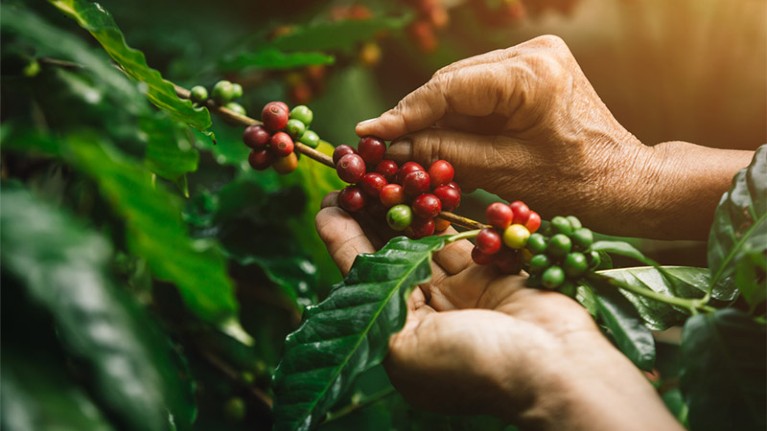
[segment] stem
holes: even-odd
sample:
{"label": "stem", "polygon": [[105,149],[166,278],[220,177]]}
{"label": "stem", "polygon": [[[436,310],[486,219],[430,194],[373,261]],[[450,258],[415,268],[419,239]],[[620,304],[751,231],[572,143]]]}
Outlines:
{"label": "stem", "polygon": [[595,280],[600,281],[650,299],[660,302],[686,309],[693,315],[698,314],[699,311],[706,312],[712,312],[716,311],[714,308],[706,305],[703,299],[689,299],[661,294],[646,288],[631,285],[619,280],[615,279],[599,274],[593,274],[588,277],[591,281]]}
{"label": "stem", "polygon": [[481,229],[474,229],[476,230],[465,231],[448,237],[447,242],[450,243],[463,239],[468,239],[476,237],[479,233]]}
{"label": "stem", "polygon": [[391,387],[387,388],[375,393],[368,397],[357,401],[353,401],[349,404],[333,412],[329,412],[326,416],[323,422],[324,423],[330,422],[336,420],[368,406],[396,393],[395,388]]}

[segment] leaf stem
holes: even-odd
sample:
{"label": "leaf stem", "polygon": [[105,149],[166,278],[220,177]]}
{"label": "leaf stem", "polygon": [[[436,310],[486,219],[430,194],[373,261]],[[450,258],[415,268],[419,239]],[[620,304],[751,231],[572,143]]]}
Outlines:
{"label": "leaf stem", "polygon": [[603,282],[615,287],[626,290],[635,294],[660,302],[686,309],[691,315],[695,315],[702,311],[708,313],[716,311],[713,307],[707,306],[703,299],[689,299],[666,295],[645,288],[632,285],[616,279],[599,274],[591,274],[588,278],[593,281]]}
{"label": "leaf stem", "polygon": [[328,413],[325,417],[324,423],[330,422],[339,419],[352,413],[384,399],[396,393],[395,387],[388,387],[367,397],[359,400],[353,400],[347,405],[335,411]]}
{"label": "leaf stem", "polygon": [[451,236],[447,238],[447,242],[449,243],[457,241],[463,239],[468,239],[476,237],[479,233],[481,229],[474,229],[476,230],[465,231]]}

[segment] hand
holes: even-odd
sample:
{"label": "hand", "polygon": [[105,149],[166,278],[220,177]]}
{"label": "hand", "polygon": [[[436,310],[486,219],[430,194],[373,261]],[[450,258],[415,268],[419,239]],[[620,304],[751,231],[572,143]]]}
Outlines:
{"label": "hand", "polygon": [[664,238],[705,238],[716,204],[737,170],[747,165],[752,153],[705,149],[690,144],[678,143],[648,147],[621,126],[602,102],[562,40],[554,36],[543,36],[516,46],[459,61],[436,72],[430,81],[401,100],[397,106],[378,117],[358,124],[356,130],[360,136],[375,135],[388,140],[401,138],[390,147],[389,156],[399,161],[412,160],[427,164],[442,157],[455,165],[457,181],[466,189],[483,188],[509,200],[522,199],[545,218],[569,214],[576,215],[587,225],[603,233]]}
{"label": "hand", "polygon": [[[409,402],[421,408],[449,413],[491,414],[529,428],[582,430],[679,429],[641,373],[605,340],[589,315],[576,302],[559,293],[526,288],[522,276],[501,275],[491,266],[476,266],[470,259],[471,243],[459,240],[434,253],[432,281],[415,289],[408,302],[408,317],[403,330],[391,338],[389,353],[385,365],[392,382]],[[340,208],[330,206],[319,211],[316,221],[319,233],[342,272],[348,272],[357,254],[372,252],[386,239],[377,237],[382,230],[368,219],[361,219],[367,230]],[[324,204],[329,205],[335,198],[331,195]]]}

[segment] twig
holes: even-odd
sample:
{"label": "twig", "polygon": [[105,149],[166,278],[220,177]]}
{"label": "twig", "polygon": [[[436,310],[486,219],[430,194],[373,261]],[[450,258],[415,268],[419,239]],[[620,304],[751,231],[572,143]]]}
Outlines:
{"label": "twig", "polygon": [[[231,380],[236,381],[240,381],[240,374],[228,364],[220,358],[212,353],[203,349],[198,350],[207,361]],[[270,409],[272,408],[273,402],[272,398],[266,393],[259,388],[248,383],[246,386],[254,396]]]}
{"label": "twig", "polygon": [[389,396],[393,395],[396,391],[394,387],[389,387],[387,388],[375,393],[368,397],[357,401],[353,401],[349,404],[333,412],[329,412],[322,423],[327,423],[336,420],[384,399]]}

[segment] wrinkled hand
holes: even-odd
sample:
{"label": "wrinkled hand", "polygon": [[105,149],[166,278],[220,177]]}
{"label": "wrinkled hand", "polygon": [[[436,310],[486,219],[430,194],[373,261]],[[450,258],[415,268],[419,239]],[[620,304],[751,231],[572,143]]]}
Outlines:
{"label": "wrinkled hand", "polygon": [[[467,241],[458,241],[435,253],[430,282],[415,289],[408,302],[408,317],[403,330],[391,338],[389,353],[385,365],[392,382],[409,402],[422,408],[449,413],[492,414],[523,425],[555,429],[566,424],[566,429],[631,429],[631,425],[618,427],[609,418],[589,421],[583,416],[590,408],[573,409],[570,400],[594,399],[600,409],[605,407],[600,382],[623,383],[621,390],[632,399],[635,407],[648,398],[661,419],[668,416],[650,386],[636,369],[605,340],[589,315],[575,302],[561,294],[523,287],[525,277],[503,275],[490,266],[477,266],[470,259],[471,244]],[[319,212],[316,221],[319,233],[342,272],[348,272],[357,254],[373,252],[386,240],[378,236],[383,230],[370,220],[360,219],[365,228],[340,208],[329,206]],[[583,395],[581,391],[597,387],[597,394]],[[335,198],[329,195],[324,205],[330,205]],[[619,410],[606,416],[625,414]],[[648,425],[646,418],[636,424]],[[616,401],[622,396],[609,396]]]}

